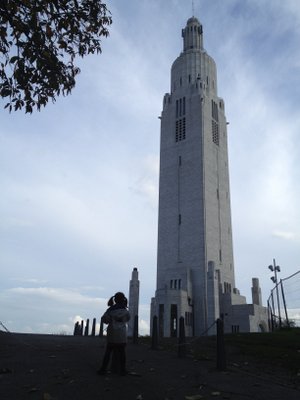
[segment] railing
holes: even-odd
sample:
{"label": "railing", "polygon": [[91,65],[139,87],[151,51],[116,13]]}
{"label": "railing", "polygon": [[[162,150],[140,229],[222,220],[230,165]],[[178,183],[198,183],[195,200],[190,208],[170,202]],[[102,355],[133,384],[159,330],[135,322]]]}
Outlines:
{"label": "railing", "polygon": [[269,327],[271,331],[285,327],[291,327],[300,326],[300,271],[298,271],[290,276],[279,281],[271,291],[268,301]]}

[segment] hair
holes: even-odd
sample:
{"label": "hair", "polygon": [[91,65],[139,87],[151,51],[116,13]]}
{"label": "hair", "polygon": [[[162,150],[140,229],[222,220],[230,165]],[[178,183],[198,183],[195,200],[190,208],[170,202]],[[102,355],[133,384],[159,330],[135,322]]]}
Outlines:
{"label": "hair", "polygon": [[128,303],[127,299],[124,294],[125,293],[119,292],[116,293],[116,294],[109,299],[107,304],[108,304],[109,308],[110,307],[116,304],[121,305],[125,307],[127,307],[127,303]]}
{"label": "hair", "polygon": [[107,305],[110,307],[114,305],[114,296],[112,296],[108,301]]}

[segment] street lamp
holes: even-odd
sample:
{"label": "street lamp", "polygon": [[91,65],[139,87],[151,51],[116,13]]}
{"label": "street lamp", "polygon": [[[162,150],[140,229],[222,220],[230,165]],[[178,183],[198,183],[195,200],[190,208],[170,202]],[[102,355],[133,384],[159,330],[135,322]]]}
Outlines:
{"label": "street lamp", "polygon": [[269,265],[268,267],[270,270],[270,271],[274,272],[274,276],[273,276],[270,278],[275,285],[277,298],[278,309],[279,325],[281,329],[281,317],[280,308],[279,293],[277,276],[277,272],[280,272],[280,267],[277,265],[276,264],[275,259],[273,259],[273,265]]}

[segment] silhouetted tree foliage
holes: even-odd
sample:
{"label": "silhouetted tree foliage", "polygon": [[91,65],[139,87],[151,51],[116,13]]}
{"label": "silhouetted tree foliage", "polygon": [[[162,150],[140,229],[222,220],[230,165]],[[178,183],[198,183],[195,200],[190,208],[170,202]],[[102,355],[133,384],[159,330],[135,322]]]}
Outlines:
{"label": "silhouetted tree foliage", "polygon": [[9,111],[23,109],[27,112],[31,113],[35,107],[39,111],[50,99],[54,102],[59,94],[68,95],[75,86],[75,77],[81,71],[73,64],[77,55],[82,57],[88,54],[101,53],[101,37],[107,37],[109,33],[107,27],[113,22],[106,5],[99,0],[0,0],[0,96],[9,100],[5,106]]}

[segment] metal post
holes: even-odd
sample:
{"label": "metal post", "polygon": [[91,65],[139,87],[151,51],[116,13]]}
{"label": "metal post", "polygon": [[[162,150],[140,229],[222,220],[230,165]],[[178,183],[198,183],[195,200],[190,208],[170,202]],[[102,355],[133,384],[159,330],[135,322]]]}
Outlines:
{"label": "metal post", "polygon": [[273,260],[274,271],[275,277],[276,288],[277,300],[278,309],[279,325],[280,329],[282,324],[281,320],[280,305],[279,297],[279,293],[277,277],[277,268],[276,263],[274,258]]}
{"label": "metal post", "polygon": [[272,321],[271,323],[272,314],[270,310],[270,307],[269,298],[267,302],[268,318],[268,323],[269,331],[272,331]]}
{"label": "metal post", "polygon": [[272,330],[273,332],[276,327],[276,318],[274,321],[274,316],[276,316],[275,311],[274,297],[273,293],[274,289],[271,290],[272,307]]}

